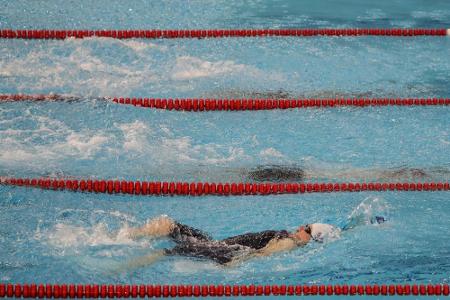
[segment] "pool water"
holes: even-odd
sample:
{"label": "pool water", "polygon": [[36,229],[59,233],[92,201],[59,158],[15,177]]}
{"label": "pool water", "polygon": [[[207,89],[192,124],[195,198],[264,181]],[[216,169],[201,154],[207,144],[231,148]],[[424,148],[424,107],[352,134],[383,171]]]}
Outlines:
{"label": "pool water", "polygon": [[[82,177],[143,180],[231,181],[244,180],[242,172],[263,165],[295,165],[317,175],[313,180],[373,180],[368,170],[419,168],[430,174],[427,180],[449,181],[450,177],[450,112],[448,107],[386,107],[311,109],[280,111],[189,113],[146,109],[115,104],[104,100],[103,96],[146,97],[245,97],[280,94],[287,97],[450,97],[450,38],[317,37],[313,38],[268,38],[181,40],[129,40],[93,39],[57,41],[0,40],[0,93],[57,93],[82,97],[78,102],[0,102],[0,175],[20,177]],[[0,282],[191,283],[269,284],[322,283],[437,283],[450,281],[449,192],[377,192],[237,197],[140,197],[59,192],[0,185]],[[386,1],[368,2],[344,1],[156,1],[64,1],[47,1],[38,5],[27,1],[1,1],[0,28],[181,28],[398,27],[450,27],[450,3],[446,1]],[[336,240],[321,244],[313,243],[291,252],[249,260],[228,269],[207,261],[176,257],[165,258],[146,268],[128,269],[125,262],[171,245],[169,241],[145,239],[135,241],[114,233],[130,226],[136,226],[164,213],[181,222],[203,229],[219,239],[246,232],[270,229],[294,229],[300,224],[320,222],[343,226],[352,218],[360,220],[361,225]],[[372,226],[368,220],[376,215],[387,216],[387,223]]]}

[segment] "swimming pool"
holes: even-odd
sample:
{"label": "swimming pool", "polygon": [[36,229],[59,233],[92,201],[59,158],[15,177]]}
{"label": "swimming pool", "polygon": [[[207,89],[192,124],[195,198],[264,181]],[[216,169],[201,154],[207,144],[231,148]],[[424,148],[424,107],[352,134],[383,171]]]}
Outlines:
{"label": "swimming pool", "polygon": [[[105,96],[179,97],[250,97],[256,93],[279,94],[289,97],[449,97],[450,64],[448,58],[450,39],[427,37],[389,39],[384,37],[317,38],[263,38],[204,40],[130,40],[92,39],[57,41],[1,40],[0,93],[58,93],[80,96],[83,100],[72,102],[6,102],[0,104],[0,175],[20,177],[85,177],[136,180],[185,181],[242,181],[242,171],[262,165],[295,165],[318,174],[316,180],[361,180],[360,170],[411,168],[421,168],[433,173],[432,180],[449,181],[450,120],[448,107],[384,107],[312,109],[280,111],[194,113],[145,109],[114,104],[98,98]],[[0,186],[0,281],[4,282],[191,283],[267,284],[324,283],[368,283],[449,282],[450,253],[448,192],[411,192],[320,194],[236,197],[141,197],[61,192]],[[381,1],[377,5],[355,1],[330,2],[297,1],[269,2],[192,1],[185,5],[181,0],[167,3],[136,1],[111,4],[104,2],[59,5],[57,0],[31,6],[26,1],[4,2],[0,28],[138,28],[387,27],[449,27],[450,4],[440,0],[431,7],[421,1]],[[126,226],[138,225],[160,214],[167,214],[180,221],[208,231],[216,238],[265,229],[294,229],[298,224],[322,222],[343,226],[350,216],[360,215],[364,221],[377,214],[385,215],[389,220],[386,224],[361,226],[334,242],[310,245],[294,251],[246,261],[233,268],[224,268],[209,262],[177,257],[166,258],[150,267],[133,270],[120,269],[124,261],[167,246],[167,241],[133,240],[110,233]]]}

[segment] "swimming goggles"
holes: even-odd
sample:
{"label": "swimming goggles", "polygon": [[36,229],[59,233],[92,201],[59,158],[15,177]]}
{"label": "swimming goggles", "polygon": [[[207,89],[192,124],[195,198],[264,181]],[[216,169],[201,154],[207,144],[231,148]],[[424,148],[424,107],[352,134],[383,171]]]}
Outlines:
{"label": "swimming goggles", "polygon": [[310,224],[306,224],[304,228],[304,231],[311,236],[312,236],[312,229]]}

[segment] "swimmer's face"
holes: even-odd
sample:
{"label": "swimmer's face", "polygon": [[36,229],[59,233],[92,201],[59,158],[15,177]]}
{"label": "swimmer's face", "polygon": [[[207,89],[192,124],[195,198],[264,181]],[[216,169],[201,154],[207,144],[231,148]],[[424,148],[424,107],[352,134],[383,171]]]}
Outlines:
{"label": "swimmer's face", "polygon": [[294,238],[300,241],[307,243],[311,238],[311,230],[310,225],[303,225],[299,227],[298,228],[293,234]]}

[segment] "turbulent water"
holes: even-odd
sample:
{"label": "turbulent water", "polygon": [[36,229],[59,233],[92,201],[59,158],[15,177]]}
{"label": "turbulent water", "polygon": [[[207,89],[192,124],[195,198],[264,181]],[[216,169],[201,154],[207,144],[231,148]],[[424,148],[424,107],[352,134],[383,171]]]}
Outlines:
{"label": "turbulent water", "polygon": [[[449,180],[450,120],[448,107],[387,107],[312,109],[279,111],[195,113],[153,110],[115,104],[105,100],[107,96],[144,97],[448,97],[450,93],[449,37],[390,38],[386,37],[315,37],[311,38],[252,38],[185,40],[118,40],[94,38],[81,40],[47,41],[0,40],[0,93],[63,94],[80,98],[73,101],[0,103],[0,176],[49,176],[160,180],[187,180],[218,181],[249,180],[248,173],[263,166],[281,166],[304,170],[306,180],[390,180],[384,175],[394,174],[393,180]],[[448,282],[450,269],[448,192],[409,192],[285,195],[274,197],[171,197],[149,198],[46,191],[0,186],[0,280],[10,282],[66,282],[201,283],[309,283]],[[0,28],[170,28],[411,27],[450,27],[450,5],[448,1],[380,1],[367,3],[348,1],[129,1],[123,2],[97,1],[48,1],[39,4],[26,1],[0,1]],[[313,243],[302,249],[247,261],[232,268],[221,267],[211,262],[177,257],[166,258],[148,267],[132,270],[125,267],[127,261],[171,245],[168,240],[130,240],[125,233],[130,226],[137,226],[160,214],[167,214],[180,221],[205,230],[218,239],[246,232],[270,229],[293,229],[300,224],[320,222],[343,226],[353,221],[359,225],[333,242],[321,244]],[[387,223],[372,226],[369,220],[376,215],[386,216]],[[419,173],[397,174],[397,170],[423,170],[426,175]]]}

